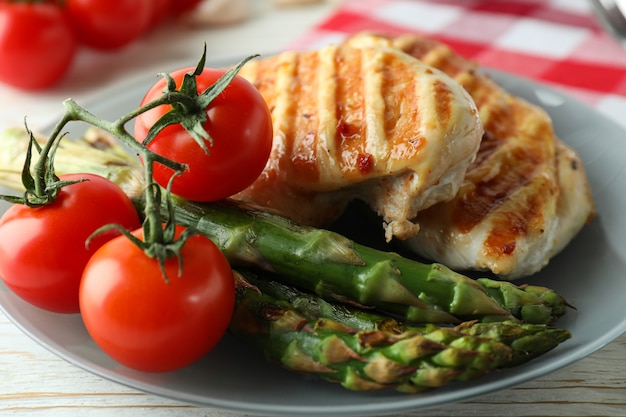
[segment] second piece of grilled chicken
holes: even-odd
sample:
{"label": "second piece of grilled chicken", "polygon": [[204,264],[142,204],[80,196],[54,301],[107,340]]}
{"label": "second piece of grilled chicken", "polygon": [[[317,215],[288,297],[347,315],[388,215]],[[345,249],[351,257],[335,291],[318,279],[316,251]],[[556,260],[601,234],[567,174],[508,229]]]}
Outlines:
{"label": "second piece of grilled chicken", "polygon": [[418,214],[415,221],[421,225],[420,233],[407,241],[408,246],[418,254],[443,263],[452,268],[462,270],[487,270],[510,280],[532,274],[544,267],[554,255],[561,251],[594,215],[594,205],[583,165],[578,155],[555,136],[549,116],[541,109],[505,91],[477,68],[476,64],[458,55],[445,45],[432,39],[410,35],[392,37],[358,34],[347,41],[351,45],[360,46],[383,45],[397,48],[445,72],[456,79],[473,98],[479,110],[485,133],[476,160],[469,168],[464,182],[454,199],[436,205]]}
{"label": "second piece of grilled chicken", "polygon": [[249,62],[242,69],[239,74],[254,84],[265,98],[272,113],[274,132],[274,143],[270,160],[265,170],[254,184],[236,197],[273,209],[301,223],[319,226],[330,222],[355,198],[363,199],[384,219],[387,239],[395,237],[405,238],[415,235],[420,227],[413,220],[418,212],[434,204],[454,198],[469,165],[475,158],[483,132],[478,113],[473,101],[460,85],[445,74],[394,48],[375,46],[354,48],[347,45],[331,45],[315,51],[290,52]]}

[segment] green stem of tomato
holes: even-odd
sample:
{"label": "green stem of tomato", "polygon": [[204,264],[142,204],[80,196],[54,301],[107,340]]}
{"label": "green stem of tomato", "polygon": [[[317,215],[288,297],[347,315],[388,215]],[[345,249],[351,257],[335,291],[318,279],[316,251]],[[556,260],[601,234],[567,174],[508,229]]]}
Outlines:
{"label": "green stem of tomato", "polygon": [[152,243],[166,243],[162,227],[163,223],[160,208],[160,204],[150,182],[153,177],[153,168],[155,163],[159,163],[172,169],[177,172],[184,171],[186,165],[170,160],[153,152],[137,141],[126,129],[126,124],[140,114],[158,106],[175,102],[185,101],[190,98],[183,94],[178,93],[166,95],[159,99],[152,101],[112,122],[101,119],[79,105],[70,98],[64,102],[66,113],[54,130],[51,138],[56,138],[60,133],[64,125],[70,121],[82,121],[99,128],[113,135],[142,158],[145,171],[145,177],[148,183],[145,193],[145,201],[144,214],[146,219],[144,223],[145,251],[149,248]]}
{"label": "green stem of tomato", "polygon": [[177,91],[171,92],[172,91],[165,93],[160,97],[151,101],[123,116],[115,122],[124,125],[141,114],[147,112],[147,111],[162,105],[171,105],[177,103],[183,104],[184,106],[189,108],[198,106],[196,99],[186,94]]}
{"label": "green stem of tomato", "polygon": [[[144,230],[144,238],[146,242],[165,242],[162,225],[163,225],[160,208],[160,202],[155,197],[154,191],[150,188],[153,183],[148,185],[148,187],[144,193],[145,198],[144,215],[145,213]],[[153,172],[154,162],[153,157],[154,153],[147,153],[144,157],[144,173],[146,179],[153,179]]]}
{"label": "green stem of tomato", "polygon": [[159,99],[153,101],[127,114],[112,122],[101,119],[84,108],[71,99],[64,101],[65,112],[53,129],[48,140],[39,151],[39,158],[33,167],[34,183],[34,190],[36,195],[45,195],[51,186],[59,189],[62,185],[49,183],[50,158],[54,158],[55,148],[63,136],[63,130],[67,124],[73,121],[81,121],[107,132],[116,137],[138,155],[144,161],[145,177],[148,182],[145,192],[144,223],[144,235],[145,239],[142,248],[150,256],[160,253],[159,250],[153,250],[155,245],[160,247],[169,243],[169,237],[164,232],[162,227],[163,221],[160,208],[160,191],[153,189],[156,185],[152,181],[154,164],[159,163],[172,169],[176,172],[181,172],[186,169],[186,165],[168,159],[153,152],[137,141],[126,129],[126,124],[140,114],[158,106],[178,102],[187,102],[190,98],[184,94],[176,93],[170,93]]}
{"label": "green stem of tomato", "polygon": [[[131,120],[139,115],[153,108],[170,102],[172,98],[155,100],[112,122],[101,119],[79,105],[71,99],[67,99],[64,103],[66,111],[64,118],[59,122],[64,124],[70,121],[83,121],[91,125],[99,128],[113,135],[119,139],[127,146],[146,161],[146,158],[159,163],[176,171],[181,171],[185,169],[185,165],[163,157],[151,151],[141,144],[126,130],[125,125]],[[62,125],[52,133],[58,136]],[[50,136],[53,138],[57,136]]]}
{"label": "green stem of tomato", "polygon": [[72,116],[66,113],[57,123],[50,136],[50,139],[46,142],[41,151],[37,162],[33,167],[35,194],[41,196],[45,194],[45,188],[48,186],[45,178],[45,174],[47,167],[47,161],[52,149],[55,144],[62,136],[61,131],[68,122],[72,120]]}

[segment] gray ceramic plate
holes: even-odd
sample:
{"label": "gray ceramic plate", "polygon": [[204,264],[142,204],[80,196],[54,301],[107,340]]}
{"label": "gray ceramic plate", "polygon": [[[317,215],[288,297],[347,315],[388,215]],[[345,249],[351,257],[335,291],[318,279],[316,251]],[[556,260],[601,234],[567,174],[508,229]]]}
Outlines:
{"label": "gray ceramic plate", "polygon": [[[498,372],[471,383],[461,383],[425,394],[405,395],[393,392],[357,393],[348,391],[337,385],[301,376],[266,363],[260,355],[227,336],[216,349],[199,362],[183,370],[165,374],[146,374],[127,369],[114,363],[91,341],[78,316],[57,315],[32,307],[16,297],[0,282],[0,304],[8,317],[29,336],[62,358],[90,372],[136,389],[190,403],[253,414],[296,415],[370,415],[406,411],[463,400],[499,390],[537,378],[584,358],[621,335],[626,329],[626,311],[623,306],[626,289],[626,147],[626,131],[586,106],[543,86],[505,74],[494,74],[495,78],[510,91],[544,107],[552,116],[557,134],[577,150],[584,160],[593,189],[599,215],[547,268],[527,282],[538,283],[554,288],[565,296],[578,310],[569,312],[557,324],[573,332],[573,338],[546,355],[520,367]],[[112,120],[135,107],[154,78],[105,96],[102,101],[87,107],[98,115]]]}

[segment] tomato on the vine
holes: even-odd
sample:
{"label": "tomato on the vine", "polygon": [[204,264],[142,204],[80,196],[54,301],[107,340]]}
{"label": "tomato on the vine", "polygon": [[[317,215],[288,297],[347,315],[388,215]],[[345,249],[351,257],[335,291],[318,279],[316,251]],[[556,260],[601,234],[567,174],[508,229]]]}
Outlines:
{"label": "tomato on the vine", "polygon": [[154,5],[151,0],[66,0],[65,7],[73,27],[81,43],[98,50],[115,50],[127,45],[141,36],[149,25]]}
{"label": "tomato on the vine", "polygon": [[77,41],[69,20],[62,9],[58,4],[50,2],[13,2],[1,1],[0,9],[0,82],[25,90],[34,90],[49,87],[58,82],[65,74],[73,61],[77,46]]}
{"label": "tomato on the vine", "polygon": [[60,177],[64,180],[87,179],[61,188],[53,203],[37,207],[31,207],[21,204],[12,205],[0,219],[0,275],[8,287],[21,298],[43,309],[61,313],[79,313],[79,287],[83,269],[91,255],[107,241],[119,235],[114,229],[94,237],[87,249],[86,240],[101,226],[112,223],[118,224],[130,230],[137,228],[141,223],[133,203],[117,185],[105,178],[91,174],[70,174]]}
{"label": "tomato on the vine", "polygon": [[[93,256],[85,268],[80,290],[81,313],[86,327],[95,342],[104,352],[123,365],[138,370],[150,372],[163,372],[175,370],[191,364],[209,352],[225,334],[233,312],[235,296],[233,273],[227,260],[217,246],[205,236],[196,234],[188,238],[181,251],[180,256],[166,259],[164,276],[156,259],[148,257],[143,251],[126,237],[122,236],[112,240],[100,248]],[[133,234],[143,240],[143,230],[139,229]],[[176,226],[178,235],[184,230],[182,226]],[[179,261],[183,269],[179,276]]]}
{"label": "tomato on the vine", "polygon": [[[187,164],[188,169],[173,180],[171,192],[187,199],[197,201],[214,201],[229,197],[246,188],[258,177],[263,170],[269,157],[272,145],[272,124],[271,115],[265,100],[254,86],[242,77],[236,76],[226,88],[210,104],[206,110],[207,120],[203,126],[213,140],[212,146],[207,139],[208,155],[180,124],[174,124],[166,127],[149,143],[148,148],[156,153],[174,161]],[[163,115],[171,110],[171,105],[161,105],[138,116],[135,121],[134,136],[138,141],[143,142],[149,130]],[[198,91],[202,92],[212,85],[224,74],[224,70],[212,69],[204,69],[196,79]],[[142,101],[143,105],[163,95],[166,79],[162,78],[149,89]],[[165,187],[173,174],[171,169],[159,164],[154,165],[154,180]],[[171,74],[179,88],[185,74],[195,68],[177,70]]]}

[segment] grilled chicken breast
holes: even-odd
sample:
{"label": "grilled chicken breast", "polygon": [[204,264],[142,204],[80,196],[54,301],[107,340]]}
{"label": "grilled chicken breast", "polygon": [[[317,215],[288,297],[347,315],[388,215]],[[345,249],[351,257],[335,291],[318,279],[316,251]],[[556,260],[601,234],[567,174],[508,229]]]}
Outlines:
{"label": "grilled chicken breast", "polygon": [[300,223],[318,226],[326,225],[337,217],[351,200],[358,198],[363,200],[384,219],[387,237],[407,238],[416,234],[419,228],[414,219],[418,212],[455,196],[469,166],[475,158],[483,132],[476,106],[465,90],[447,75],[394,48],[376,45],[355,48],[348,45],[331,45],[315,51],[288,52],[272,57],[250,61],[238,73],[256,86],[268,104],[273,118],[274,136],[273,150],[265,170],[253,185],[235,197],[275,210]]}
{"label": "grilled chicken breast", "polygon": [[420,233],[406,241],[407,246],[420,255],[460,270],[488,270],[506,279],[513,279],[532,274],[544,267],[554,255],[561,251],[594,215],[594,205],[583,165],[577,154],[555,136],[550,118],[543,110],[506,92],[488,77],[479,71],[474,63],[456,54],[448,47],[436,41],[416,36],[385,37],[368,34],[359,34],[348,40],[348,44],[355,46],[383,45],[399,49],[429,65],[440,69],[458,81],[472,97],[477,105],[485,132],[476,159],[469,168],[457,195],[450,201],[439,203],[417,214],[415,221],[421,228]]}

